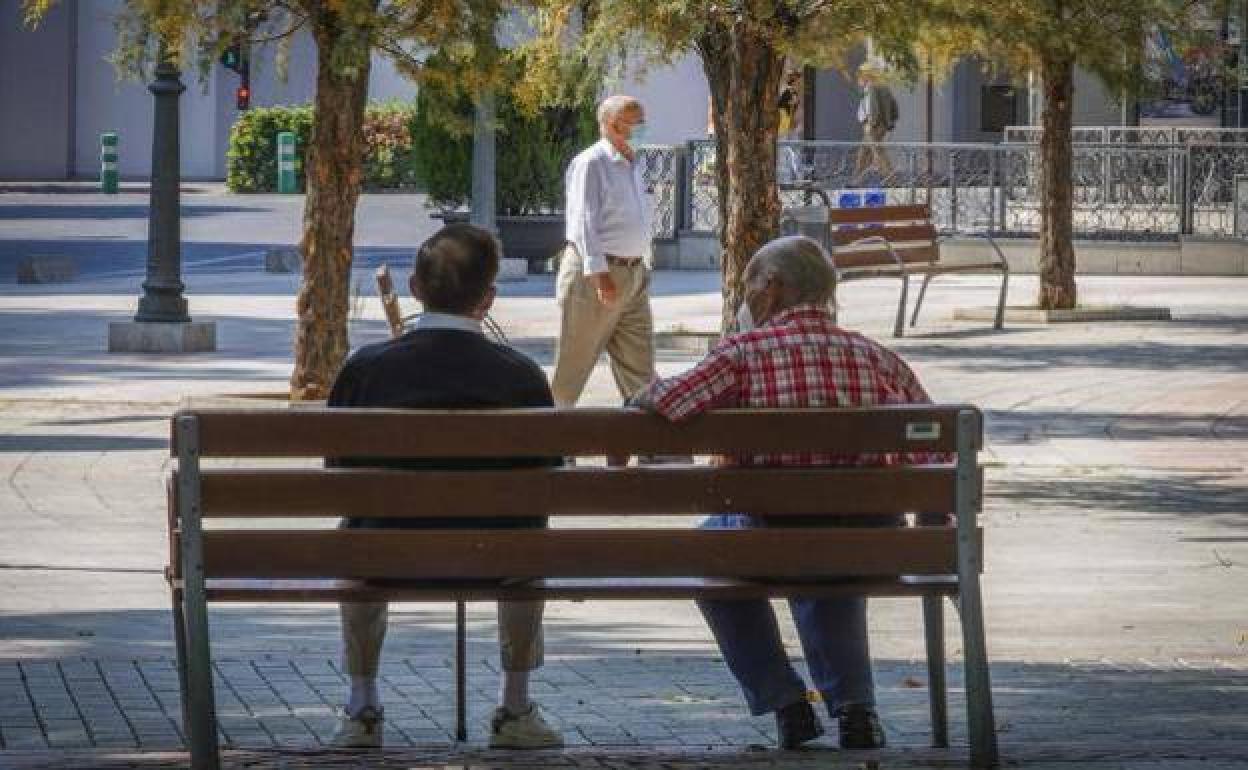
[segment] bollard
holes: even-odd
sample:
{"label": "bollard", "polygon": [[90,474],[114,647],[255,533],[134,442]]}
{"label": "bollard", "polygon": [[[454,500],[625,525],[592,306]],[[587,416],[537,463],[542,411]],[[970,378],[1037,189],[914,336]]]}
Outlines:
{"label": "bollard", "polygon": [[278,177],[277,184],[278,192],[282,194],[293,194],[297,192],[295,168],[295,134],[291,132],[279,132],[277,137]]}
{"label": "bollard", "polygon": [[118,162],[118,136],[116,132],[103,132],[100,137],[100,178],[101,192],[109,194],[115,194],[119,192]]}

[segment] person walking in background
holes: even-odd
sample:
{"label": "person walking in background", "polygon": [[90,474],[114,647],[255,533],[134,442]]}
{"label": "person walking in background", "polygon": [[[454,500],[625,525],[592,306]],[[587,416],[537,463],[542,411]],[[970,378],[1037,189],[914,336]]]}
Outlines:
{"label": "person walking in background", "polygon": [[555,295],[562,314],[551,386],[556,404],[561,407],[575,406],[600,355],[606,351],[621,398],[627,400],[654,379],[655,368],[652,313],[649,298],[651,240],[637,154],[645,129],[645,112],[640,102],[631,96],[614,95],[601,102],[597,114],[601,139],[572,159],[566,173],[566,245],[560,261]]}
{"label": "person walking in background", "polygon": [[899,117],[898,104],[890,89],[881,82],[880,73],[873,68],[865,66],[859,70],[859,84],[862,90],[862,98],[859,104],[857,118],[863,129],[862,144],[858,152],[855,177],[861,181],[869,168],[873,167],[884,177],[891,177],[894,171],[886,150],[881,145],[895,128]]}

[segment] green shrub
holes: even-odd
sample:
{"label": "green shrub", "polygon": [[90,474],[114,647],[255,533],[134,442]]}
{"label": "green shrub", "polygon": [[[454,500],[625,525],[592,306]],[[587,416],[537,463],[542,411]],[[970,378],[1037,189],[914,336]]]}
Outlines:
{"label": "green shrub", "polygon": [[[523,215],[556,213],[563,210],[563,172],[572,157],[595,139],[597,130],[593,104],[588,104],[575,108],[549,108],[528,116],[510,98],[500,97],[497,105],[496,174],[496,210],[499,215]],[[416,174],[434,207],[453,210],[467,204],[471,194],[472,121],[473,109],[471,102],[461,97],[456,100],[447,119],[446,95],[427,88],[418,95],[413,123],[413,146]]]}
{"label": "green shrub", "polygon": [[277,134],[283,131],[292,131],[296,138],[295,169],[299,191],[304,189],[304,156],[311,133],[313,111],[310,106],[278,106],[254,108],[243,112],[232,127],[227,155],[227,189],[237,193],[276,191],[277,177]]}
{"label": "green shrub", "polygon": [[[239,116],[232,129],[227,157],[227,187],[231,192],[275,192],[277,176],[276,142],[278,133],[289,130],[296,135],[296,157],[295,166],[297,185],[300,192],[305,190],[304,160],[311,134],[313,113],[311,105],[253,108]],[[367,108],[363,130],[365,145],[363,185],[368,190],[410,188],[418,184],[413,149],[413,131],[414,107],[400,103],[372,104]]]}

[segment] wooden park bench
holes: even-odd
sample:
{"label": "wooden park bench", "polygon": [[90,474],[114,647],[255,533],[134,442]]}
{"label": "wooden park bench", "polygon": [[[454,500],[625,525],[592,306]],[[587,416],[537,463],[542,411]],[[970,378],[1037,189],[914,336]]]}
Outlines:
{"label": "wooden park bench", "polygon": [[[858,208],[833,208],[822,191],[811,188],[810,193],[821,196],[825,204],[813,213],[819,214],[822,239],[834,262],[838,283],[868,278],[895,277],[902,281],[893,335],[900,338],[904,333],[910,278],[921,275],[923,279],[910,321],[911,327],[915,325],[929,285],[935,276],[951,273],[993,271],[1001,273],[1001,282],[993,329],[1003,329],[1009,274],[1008,261],[991,235],[970,233],[968,237],[979,237],[987,241],[994,255],[991,259],[952,263],[941,260],[941,238],[930,218],[930,210],[927,204],[899,205]],[[802,214],[792,209],[788,215],[795,220]]]}
{"label": "wooden park bench", "polygon": [[[980,588],[982,479],[976,456],[982,440],[982,415],[970,406],[906,407],[713,412],[678,426],[634,410],[407,411],[313,407],[241,410],[185,410],[174,416],[169,512],[171,588],[184,719],[194,769],[219,767],[209,630],[208,603],[295,603],[363,600],[463,602],[507,599],[638,600],[855,595],[920,598],[923,606],[933,744],[948,746],[942,598],[953,598],[961,613],[971,755],[976,766],[992,766],[997,757]],[[406,470],[324,467],[325,457],[414,458],[742,454],[769,453],[952,452],[949,463],[888,467],[720,467],[709,465],[616,467],[598,465],[514,470]],[[812,526],[731,530],[650,527],[450,530],[342,529],[325,526],[340,517],[413,517],[534,516],[631,517],[661,514],[762,513],[776,517],[813,514],[884,516],[917,511],[937,514],[934,526]],[[465,739],[465,615],[457,611],[455,661],[457,738]],[[258,528],[248,519],[289,518],[282,528]]]}

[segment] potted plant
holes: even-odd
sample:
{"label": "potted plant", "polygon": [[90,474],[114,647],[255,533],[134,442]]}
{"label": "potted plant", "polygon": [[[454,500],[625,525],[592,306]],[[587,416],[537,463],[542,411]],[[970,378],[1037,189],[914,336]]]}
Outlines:
{"label": "potted plant", "polygon": [[[530,272],[545,271],[548,260],[559,252],[565,242],[563,209],[563,173],[572,157],[596,138],[597,132],[593,103],[569,107],[544,108],[532,113],[524,111],[510,96],[500,95],[497,100],[496,201],[497,223],[504,253],[509,258],[522,258],[528,261]],[[445,222],[467,221],[471,187],[472,129],[473,105],[467,98],[452,96],[436,88],[424,87],[419,94],[412,129],[416,174],[427,191],[429,204],[440,211],[436,215]]]}

